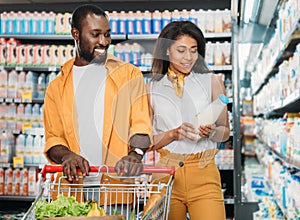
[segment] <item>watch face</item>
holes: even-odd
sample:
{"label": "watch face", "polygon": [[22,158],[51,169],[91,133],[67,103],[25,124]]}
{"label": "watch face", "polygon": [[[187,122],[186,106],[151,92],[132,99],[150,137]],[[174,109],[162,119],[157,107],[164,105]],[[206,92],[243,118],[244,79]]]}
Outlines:
{"label": "watch face", "polygon": [[138,154],[143,156],[144,154],[144,153],[141,149],[137,148],[136,147],[134,151]]}

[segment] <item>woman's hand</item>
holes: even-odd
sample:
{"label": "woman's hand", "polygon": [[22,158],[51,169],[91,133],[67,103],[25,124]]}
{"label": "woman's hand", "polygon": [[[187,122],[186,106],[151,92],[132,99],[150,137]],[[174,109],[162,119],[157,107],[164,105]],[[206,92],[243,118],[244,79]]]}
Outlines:
{"label": "woman's hand", "polygon": [[199,134],[201,138],[205,138],[212,137],[214,134],[216,126],[215,124],[211,124],[207,125],[201,125],[199,128]]}
{"label": "woman's hand", "polygon": [[194,126],[191,124],[186,122],[177,128],[170,131],[171,132],[171,136],[173,139],[174,140],[179,140],[184,139],[194,141],[198,140],[199,138],[197,137],[199,133],[196,132]]}

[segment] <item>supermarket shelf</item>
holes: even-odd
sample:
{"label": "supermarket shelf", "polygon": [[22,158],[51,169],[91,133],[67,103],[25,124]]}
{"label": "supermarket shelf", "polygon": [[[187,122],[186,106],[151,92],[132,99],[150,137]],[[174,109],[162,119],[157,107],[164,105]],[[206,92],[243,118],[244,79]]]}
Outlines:
{"label": "supermarket shelf", "polygon": [[158,34],[131,34],[127,35],[128,40],[129,39],[140,40],[156,40],[158,38]]}
{"label": "supermarket shelf", "polygon": [[271,152],[282,161],[291,167],[293,167],[300,170],[300,161],[296,161],[291,158],[289,158],[273,149],[269,146],[267,144],[263,143],[263,145],[265,148],[267,150]]}
{"label": "supermarket shelf", "polygon": [[220,170],[234,170],[234,165],[232,164],[219,164],[217,165],[219,169]]}
{"label": "supermarket shelf", "polygon": [[[60,71],[60,66],[2,66],[4,65],[0,66],[0,70],[4,70],[3,69],[7,70],[26,71],[32,71],[43,72]],[[220,66],[209,66],[209,69],[213,71],[230,71],[232,70],[232,66],[230,65],[224,65]],[[139,69],[144,72],[152,70],[151,69],[151,67],[147,66],[140,66]]]}
{"label": "supermarket shelf", "polygon": [[[230,65],[224,65],[220,66],[209,66],[209,69],[213,71],[228,71],[232,70],[232,66]],[[138,68],[143,72],[147,72],[148,70],[148,73],[151,69],[151,66],[139,66]],[[232,98],[231,98],[229,102],[232,102]]]}
{"label": "supermarket shelf", "polygon": [[[36,168],[41,169],[43,168],[44,164],[24,164],[24,167],[28,168],[32,167]],[[13,167],[13,163],[4,163],[0,162],[0,168],[8,168]],[[19,168],[21,168],[20,166]]]}
{"label": "supermarket shelf", "polygon": [[[14,34],[3,34],[5,35],[0,35],[1,38],[10,38],[34,40],[62,40],[73,40],[72,36],[69,34],[55,34],[45,35],[47,34],[39,35],[34,35]],[[129,35],[123,34],[111,34],[112,40],[121,40],[132,39],[139,40],[137,39],[146,40],[155,40],[158,38],[158,34],[127,34]],[[230,38],[231,36],[231,32],[225,32],[223,33],[204,33],[204,37],[207,38]]]}
{"label": "supermarket shelf", "polygon": [[[272,195],[273,193],[274,197],[274,200],[279,209],[283,212],[285,216],[287,216],[291,215],[291,211],[287,212],[287,211],[276,198],[276,193],[274,192],[276,192],[272,186],[271,182],[270,184],[270,179],[266,178],[266,181],[265,182],[268,188],[270,189]],[[259,163],[263,165],[263,167],[265,167],[265,163],[262,159],[262,155],[256,154],[258,155],[257,160],[258,158]],[[261,144],[264,146],[264,150],[269,151],[270,151],[270,148],[263,143]],[[289,218],[287,219],[291,219],[293,218]],[[274,152],[273,150],[272,152]]]}
{"label": "supermarket shelf", "polygon": [[271,110],[265,113],[266,117],[278,116],[282,116],[287,112],[299,112],[300,110],[300,90],[297,90],[291,94],[282,101],[276,102],[272,107],[271,105]]}
{"label": "supermarket shelf", "polygon": [[[20,35],[14,34],[16,35],[11,35],[7,34],[9,35],[0,35],[0,38],[12,38],[28,40],[73,40],[72,36],[69,34],[59,34],[41,35]],[[126,36],[125,34],[123,35],[112,35],[111,34],[112,40],[126,40]]]}
{"label": "supermarket shelf", "polygon": [[22,131],[17,129],[9,130],[11,129],[0,129],[0,132],[7,132],[5,133],[11,132],[13,134],[17,135],[22,133]]}
{"label": "supermarket shelf", "polygon": [[232,34],[231,32],[223,32],[221,33],[204,33],[204,37],[207,38],[231,38]]}
{"label": "supermarket shelf", "polygon": [[232,65],[222,65],[220,66],[209,66],[209,69],[213,71],[231,71],[232,69]]}
{"label": "supermarket shelf", "polygon": [[25,201],[23,202],[29,201],[33,201],[35,200],[35,196],[12,196],[6,195],[4,196],[0,196],[0,200],[3,201]]}
{"label": "supermarket shelf", "polygon": [[22,101],[22,99],[20,98],[0,98],[0,102],[3,103],[3,102],[8,103],[36,103],[41,104],[43,103],[43,99],[41,98],[32,98],[32,101],[30,102],[27,100]]}
{"label": "supermarket shelf", "polygon": [[151,66],[139,66],[138,69],[139,67],[140,71],[144,72],[148,72],[151,71]]}
{"label": "supermarket shelf", "polygon": [[224,198],[224,203],[227,204],[234,204],[234,198]]}
{"label": "supermarket shelf", "polygon": [[[142,40],[156,40],[158,38],[159,34],[128,34],[127,37],[127,39]],[[230,32],[225,32],[223,33],[204,33],[204,37],[207,38],[230,38],[232,33]]]}
{"label": "supermarket shelf", "polygon": [[30,71],[45,72],[60,71],[60,66],[2,66],[4,65],[0,66],[0,70],[4,70],[2,69],[8,70],[25,71]]}
{"label": "supermarket shelf", "polygon": [[252,88],[253,92],[253,95],[255,95],[259,93],[264,86],[268,81],[269,78],[273,75],[278,72],[275,68],[275,71],[274,68],[280,64],[285,59],[282,59],[282,54],[284,54],[284,51],[288,49],[288,47],[294,43],[295,41],[298,42],[300,42],[299,41],[298,37],[294,37],[292,36],[297,35],[297,32],[299,29],[298,25],[299,17],[296,22],[293,25],[293,26],[290,31],[288,35],[287,33],[285,40],[286,39],[282,44],[282,45],[278,53],[273,56],[273,60],[270,61],[270,65],[264,68],[266,69],[265,73],[266,72],[263,82],[255,87]]}

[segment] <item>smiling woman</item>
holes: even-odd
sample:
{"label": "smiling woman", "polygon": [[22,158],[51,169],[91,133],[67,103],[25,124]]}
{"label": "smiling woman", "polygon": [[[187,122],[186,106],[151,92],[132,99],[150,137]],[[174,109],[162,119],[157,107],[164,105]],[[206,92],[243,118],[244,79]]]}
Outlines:
{"label": "smiling woman", "polygon": [[[224,85],[214,74],[209,73],[204,60],[205,50],[205,40],[202,32],[194,23],[187,21],[175,21],[168,24],[161,32],[154,48],[152,71],[153,79],[148,86],[150,111],[153,119],[154,147],[160,154],[160,159],[155,166],[175,166],[176,170],[170,208],[169,219],[185,219],[187,211],[191,220],[206,219],[225,220],[225,211],[219,172],[214,162],[214,157],[217,152],[217,143],[229,139],[229,127],[227,106],[221,113],[215,124],[204,124],[198,125],[195,115],[200,112],[221,94],[225,93]],[[154,182],[164,181],[165,176],[153,176]],[[195,138],[200,135],[202,139]]]}

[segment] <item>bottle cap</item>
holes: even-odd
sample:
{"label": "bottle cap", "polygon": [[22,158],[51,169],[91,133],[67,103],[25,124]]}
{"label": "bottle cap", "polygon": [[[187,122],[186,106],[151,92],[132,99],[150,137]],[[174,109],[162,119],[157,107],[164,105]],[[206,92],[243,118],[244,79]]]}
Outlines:
{"label": "bottle cap", "polygon": [[227,105],[229,103],[229,99],[226,95],[222,94],[220,94],[219,98],[221,101],[223,103]]}

